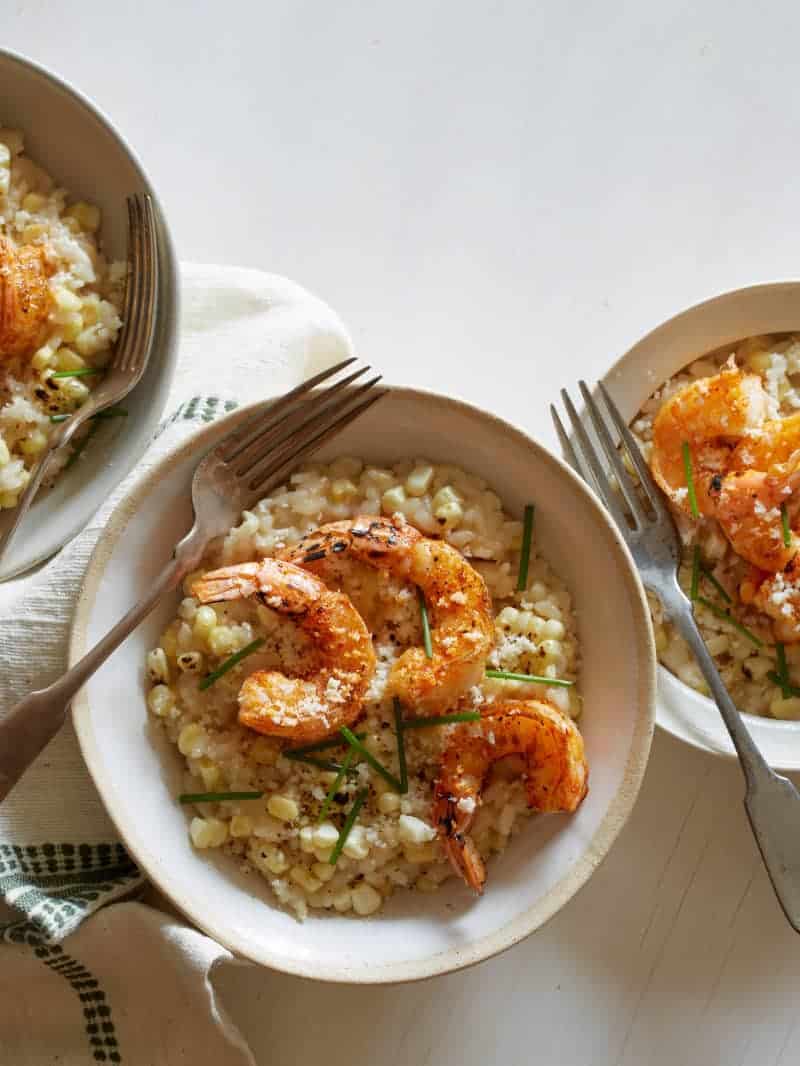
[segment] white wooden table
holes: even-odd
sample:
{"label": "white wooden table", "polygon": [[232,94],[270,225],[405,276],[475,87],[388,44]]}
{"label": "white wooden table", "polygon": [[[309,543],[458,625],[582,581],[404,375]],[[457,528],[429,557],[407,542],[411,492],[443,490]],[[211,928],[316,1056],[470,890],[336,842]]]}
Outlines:
{"label": "white wooden table", "polygon": [[[292,276],[327,299],[344,315],[361,350],[394,380],[439,388],[487,406],[555,443],[545,412],[558,387],[582,375],[592,378],[641,334],[676,310],[723,289],[800,273],[797,213],[800,7],[792,0],[645,3],[545,0],[499,4],[442,0],[185,2],[84,0],[79,6],[32,0],[0,0],[3,44],[43,61],[99,101],[135,144],[164,199],[182,259],[250,264]],[[263,1062],[275,1066],[553,1064],[789,1064],[799,1056],[800,943],[778,911],[744,819],[739,770],[658,735],[638,806],[612,853],[587,887],[544,930],[496,961],[434,983],[372,990],[319,986],[267,972],[229,971],[218,980],[225,1002]]]}

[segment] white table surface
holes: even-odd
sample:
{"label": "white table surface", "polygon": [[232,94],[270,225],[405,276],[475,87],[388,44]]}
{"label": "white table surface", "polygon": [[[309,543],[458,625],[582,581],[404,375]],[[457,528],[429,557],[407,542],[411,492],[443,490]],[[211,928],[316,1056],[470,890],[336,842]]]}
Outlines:
{"label": "white table surface", "polygon": [[[544,0],[498,4],[444,0],[165,2],[55,4],[37,0],[0,0],[2,43],[50,66],[97,100],[134,143],[163,198],[182,259],[248,264],[291,276],[324,297],[344,315],[360,349],[394,380],[446,390],[500,412],[553,444],[546,408],[559,386],[597,375],[639,336],[678,309],[726,288],[800,274],[797,214],[800,7],[796,2]],[[556,1064],[789,1064],[799,1056],[800,943],[779,913],[745,822],[739,770],[658,734],[638,807],[609,857],[586,888],[543,930],[504,956],[463,974],[413,986],[366,990],[315,985],[268,972],[232,971],[218,981],[226,1004],[264,1063],[273,1066]]]}

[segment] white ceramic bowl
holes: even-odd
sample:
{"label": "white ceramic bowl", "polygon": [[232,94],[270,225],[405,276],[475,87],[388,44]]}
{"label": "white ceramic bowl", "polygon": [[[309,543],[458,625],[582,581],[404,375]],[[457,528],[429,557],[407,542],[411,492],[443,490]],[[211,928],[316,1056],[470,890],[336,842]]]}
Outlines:
{"label": "white ceramic bowl", "polygon": [[[166,603],[117,652],[74,701],[74,718],[84,757],[110,813],[133,856],[159,888],[196,924],[238,954],[280,970],[317,979],[353,982],[386,982],[426,977],[477,962],[517,942],[555,914],[592,874],[622,827],[634,803],[648,756],[653,725],[655,658],[645,599],[631,560],[607,516],[580,480],[565,466],[518,430],[474,408],[431,394],[396,388],[320,453],[322,459],[348,453],[387,463],[413,454],[458,464],[488,479],[512,513],[521,514],[525,502],[536,501],[536,538],[574,594],[579,619],[585,711],[581,722],[590,766],[590,793],[576,815],[533,818],[502,856],[490,863],[488,891],[479,902],[455,879],[435,896],[398,891],[380,915],[368,920],[313,914],[302,924],[272,904],[267,886],[256,875],[244,876],[226,855],[192,850],[187,833],[188,814],[174,800],[181,789],[180,759],[146,715],[143,660],[176,607],[177,597]],[[144,592],[190,522],[189,483],[198,456],[247,412],[240,412],[204,430],[145,477],[115,511],[89,565],[71,639],[70,658],[73,663]]]}
{"label": "white ceramic bowl", "polygon": [[[790,281],[752,286],[715,297],[678,314],[641,339],[608,371],[604,381],[626,420],[630,421],[653,391],[679,370],[706,353],[754,335],[800,330],[800,282]],[[734,757],[734,750],[715,704],[679,680],[669,671],[659,665],[658,679],[657,722],[666,731],[694,746],[713,753]],[[745,714],[748,725],[764,757],[774,768],[800,771],[800,722],[780,721]]]}
{"label": "white ceramic bowl", "polygon": [[28,153],[74,196],[98,204],[104,217],[100,240],[109,259],[126,259],[127,227],[126,196],[138,192],[149,192],[156,206],[160,232],[160,287],[155,339],[150,363],[142,381],[125,402],[129,417],[107,421],[78,464],[62,472],[53,489],[39,496],[0,566],[0,580],[15,576],[51,555],[81,529],[143,454],[163,412],[177,359],[178,272],[172,244],[157,197],[136,156],[110,122],[89,100],[48,72],[27,59],[0,49],[0,124],[23,130]]}

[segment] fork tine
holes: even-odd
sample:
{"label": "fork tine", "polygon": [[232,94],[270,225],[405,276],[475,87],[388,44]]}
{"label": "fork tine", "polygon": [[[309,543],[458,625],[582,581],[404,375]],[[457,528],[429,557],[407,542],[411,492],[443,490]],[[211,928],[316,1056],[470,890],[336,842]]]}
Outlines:
{"label": "fork tine", "polygon": [[298,425],[292,427],[290,435],[269,442],[263,450],[260,460],[250,466],[243,474],[250,479],[250,484],[254,484],[270,466],[286,457],[290,458],[299,440],[301,444],[307,439],[312,439],[334,417],[350,408],[373,389],[380,379],[379,375],[345,395],[337,396],[321,411],[305,419]]}
{"label": "fork tine", "polygon": [[385,390],[381,390],[376,395],[370,396],[355,407],[350,408],[326,428],[311,438],[282,462],[267,468],[263,471],[257,483],[251,485],[251,496],[247,504],[254,502],[275,485],[279,484],[289,473],[330,439],[334,437],[347,425],[355,420],[385,395]]}
{"label": "fork tine", "polygon": [[581,379],[578,384],[598,439],[608,461],[612,467],[622,494],[638,527],[643,526],[649,519],[636,490],[634,482],[626,469],[601,413],[585,382]]}
{"label": "fork tine", "polygon": [[598,388],[603,398],[604,403],[615,426],[618,431],[637,473],[643,490],[658,517],[662,517],[669,514],[661,491],[653,479],[649,466],[642,453],[634,437],[616,405],[602,382],[598,382]]}
{"label": "fork tine", "polygon": [[260,437],[271,426],[277,425],[281,419],[273,419],[265,424],[265,419],[278,414],[294,405],[313,388],[355,362],[357,357],[350,357],[302,382],[274,402],[266,412],[262,412],[245,421],[243,425],[232,432],[217,446],[218,455],[226,462],[232,461]]}
{"label": "fork tine", "polygon": [[139,323],[136,311],[139,305],[142,280],[140,267],[140,231],[138,205],[134,197],[128,197],[126,201],[128,216],[127,257],[127,271],[123,311],[123,326],[115,351],[112,367],[122,366],[135,341],[135,337]]}
{"label": "fork tine", "polygon": [[135,373],[145,364],[149,357],[155,328],[158,298],[158,270],[157,235],[153,205],[149,194],[142,197],[133,197],[138,207],[139,223],[139,239],[140,261],[139,268],[142,274],[142,302],[137,310],[138,328],[135,340],[128,348],[120,364],[124,370]]}
{"label": "fork tine", "polygon": [[583,480],[588,481],[587,473],[580,462],[559,415],[554,405],[550,404],[550,411],[561,446],[569,464],[573,469]]}
{"label": "fork tine", "polygon": [[607,473],[600,461],[580,418],[566,390],[561,389],[561,398],[575,434],[578,440],[582,455],[592,474],[598,493],[620,528],[624,530],[629,528],[628,522],[621,508],[618,495],[613,491],[609,482]]}

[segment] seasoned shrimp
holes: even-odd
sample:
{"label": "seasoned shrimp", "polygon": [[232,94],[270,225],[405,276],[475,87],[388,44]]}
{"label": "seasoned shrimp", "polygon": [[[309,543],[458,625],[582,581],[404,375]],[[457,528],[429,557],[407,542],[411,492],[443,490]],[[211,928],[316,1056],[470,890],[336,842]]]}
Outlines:
{"label": "seasoned shrimp", "polygon": [[293,619],[314,644],[318,655],[291,677],[274,670],[257,671],[246,678],[239,693],[239,722],[258,732],[305,742],[320,739],[357,719],[376,664],[370,633],[348,597],[341,593],[329,590],[319,578],[285,561],[268,558],[260,562],[243,563],[209,572],[193,584],[193,594],[203,603],[256,597],[267,606]]}
{"label": "seasoned shrimp", "polygon": [[[795,523],[800,503],[793,495],[800,485],[800,450],[786,463],[773,466],[770,472],[752,469],[730,474],[713,482],[710,491],[716,502],[715,515],[727,538],[738,555],[762,570],[771,572],[783,570],[800,548],[800,538],[791,528]],[[786,509],[790,529],[787,544],[784,539],[781,506]]]}
{"label": "seasoned shrimp", "polygon": [[454,729],[444,753],[434,793],[433,815],[450,862],[471,888],[481,895],[486,876],[483,860],[468,834],[476,816],[484,783],[494,762],[509,755],[522,755],[526,763],[525,777],[528,806],[540,812],[571,812],[577,809],[588,791],[588,772],[582,736],[573,722],[550,704],[538,700],[520,701],[509,700],[485,706],[478,728],[465,724]]}
{"label": "seasoned shrimp", "polygon": [[50,309],[50,294],[44,264],[43,250],[39,247],[27,246],[18,249],[6,238],[0,236],[0,358],[24,355],[35,348]]}
{"label": "seasoned shrimp", "polygon": [[742,472],[747,470],[770,471],[775,467],[787,463],[796,452],[800,451],[800,412],[786,417],[765,421],[760,427],[751,431],[742,438],[731,454],[727,468],[729,472]]}
{"label": "seasoned shrimp", "polygon": [[750,604],[772,619],[772,627],[775,640],[786,644],[800,642],[800,567],[794,559],[789,562],[784,570],[770,574],[764,574],[754,569],[740,587],[740,597],[743,602]]}
{"label": "seasoned shrimp", "polygon": [[328,578],[341,572],[341,563],[347,559],[385,570],[401,580],[415,584],[425,598],[431,630],[432,658],[428,658],[422,646],[409,648],[392,664],[387,691],[421,713],[435,713],[453,706],[469,687],[481,683],[486,659],[495,639],[491,602],[484,580],[456,549],[444,542],[426,538],[410,525],[393,518],[360,515],[354,519],[324,525],[281,553],[281,557]]}
{"label": "seasoned shrimp", "polygon": [[749,430],[760,425],[766,415],[768,398],[759,377],[754,374],[741,372],[731,363],[716,375],[691,382],[667,399],[660,409],[653,423],[653,444],[650,461],[652,472],[657,482],[673,503],[686,512],[691,513],[683,454],[683,444],[688,443],[698,508],[701,514],[713,514],[715,501],[709,495],[710,482],[725,472],[734,445]]}

